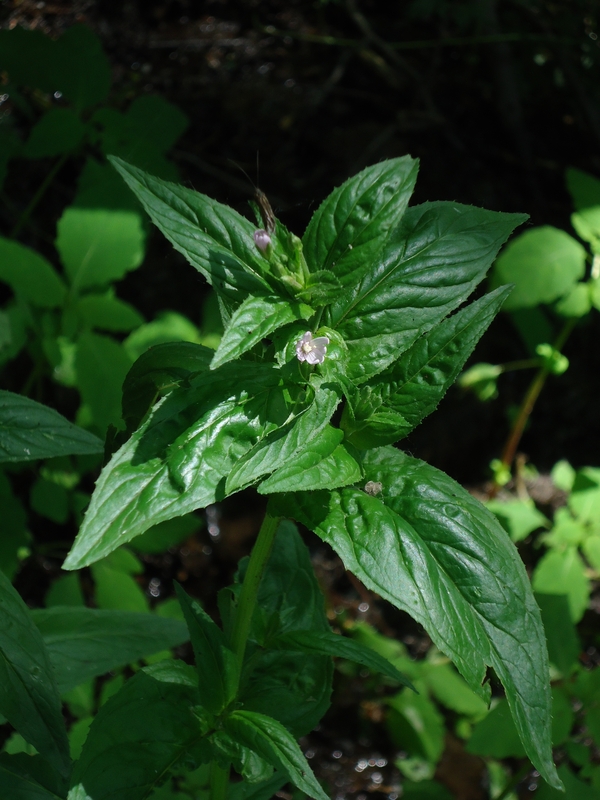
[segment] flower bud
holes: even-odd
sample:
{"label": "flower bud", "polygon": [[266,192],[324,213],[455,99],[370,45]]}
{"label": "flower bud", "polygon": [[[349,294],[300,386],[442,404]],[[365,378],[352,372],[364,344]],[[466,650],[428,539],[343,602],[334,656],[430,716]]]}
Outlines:
{"label": "flower bud", "polygon": [[254,240],[257,247],[264,255],[266,253],[271,244],[271,238],[266,230],[260,229],[254,232]]}

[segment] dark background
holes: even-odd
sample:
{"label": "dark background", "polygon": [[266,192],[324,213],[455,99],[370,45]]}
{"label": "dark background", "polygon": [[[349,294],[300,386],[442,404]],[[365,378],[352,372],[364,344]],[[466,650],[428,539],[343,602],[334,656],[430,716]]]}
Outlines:
{"label": "dark background", "polygon": [[[532,225],[551,224],[570,231],[571,204],[563,175],[569,165],[600,175],[600,92],[599,3],[595,0],[416,0],[394,3],[365,0],[208,0],[204,2],[154,0],[120,3],[97,0],[75,3],[12,1],[2,5],[0,23],[38,28],[56,36],[75,22],[88,23],[100,36],[113,66],[113,104],[124,109],[140,93],[158,93],[184,110],[191,124],[172,155],[187,185],[247,213],[254,183],[259,184],[286,225],[300,235],[317,204],[348,176],[379,160],[408,153],[422,160],[414,201],[452,200],[497,210],[528,212]],[[564,376],[551,379],[537,406],[520,448],[538,468],[547,470],[561,457],[578,466],[598,463],[600,371],[598,311],[578,326],[565,348],[572,366]],[[501,377],[499,399],[487,406],[453,388],[437,411],[405,443],[406,448],[467,483],[485,479],[487,464],[503,447],[511,407],[520,402],[531,374],[515,373]],[[145,266],[122,281],[118,293],[138,306],[148,319],[164,308],[175,308],[197,321],[204,291],[200,277],[154,232]],[[472,359],[499,362],[525,357],[525,350],[508,317],[500,315]],[[62,171],[45,213],[58,215],[75,193],[76,164]],[[31,192],[26,164],[11,190]]]}

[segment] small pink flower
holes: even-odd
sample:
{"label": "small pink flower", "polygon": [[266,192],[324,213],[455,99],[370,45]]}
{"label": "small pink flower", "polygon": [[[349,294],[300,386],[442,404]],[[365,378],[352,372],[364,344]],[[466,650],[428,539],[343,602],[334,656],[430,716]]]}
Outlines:
{"label": "small pink flower", "polygon": [[271,238],[266,230],[261,229],[254,231],[254,240],[257,247],[262,253],[266,253],[271,244]]}
{"label": "small pink flower", "polygon": [[305,361],[311,365],[323,363],[327,350],[327,346],[330,342],[329,337],[320,337],[314,338],[311,332],[307,331],[296,344],[296,354],[299,361]]}

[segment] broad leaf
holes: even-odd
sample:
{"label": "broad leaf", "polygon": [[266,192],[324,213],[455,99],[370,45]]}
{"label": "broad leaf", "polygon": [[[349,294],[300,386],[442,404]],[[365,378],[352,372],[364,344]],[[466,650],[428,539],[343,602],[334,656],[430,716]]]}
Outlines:
{"label": "broad leaf", "polygon": [[104,448],[102,441],[95,436],[71,423],[53,409],[23,396],[6,391],[0,390],[0,462],[20,462],[72,454],[87,454],[102,453]]}
{"label": "broad leaf", "polygon": [[71,283],[72,290],[75,294],[88,287],[104,286],[123,277],[127,272],[136,268],[143,262],[145,243],[145,232],[138,212],[122,209],[89,208],[70,206],[64,212],[57,225],[56,246]]}
{"label": "broad leaf", "polygon": [[585,271],[586,251],[578,241],[565,232],[551,226],[541,226],[525,232],[509,244],[496,261],[492,275],[492,286],[514,282],[515,287],[505,305],[505,310],[509,310],[532,307],[542,303],[549,303],[567,294],[579,279],[583,277]]}
{"label": "broad leaf", "polygon": [[106,294],[90,294],[78,299],[75,307],[78,315],[86,326],[116,332],[127,332],[144,324],[144,319],[134,306],[116,297],[111,293]]}
{"label": "broad leaf", "polygon": [[180,645],[189,638],[185,624],[179,620],[165,619],[150,614],[133,612],[57,606],[52,608],[35,610],[30,613],[42,637],[56,676],[60,693],[66,692],[93,677],[101,675],[117,668],[165,649]]}
{"label": "broad leaf", "polygon": [[169,392],[187,379],[197,374],[208,370],[213,351],[200,345],[189,342],[168,342],[156,345],[142,354],[130,369],[123,383],[123,395],[122,404],[123,418],[130,430],[135,428],[160,396]]}
{"label": "broad leaf", "polygon": [[63,303],[67,290],[62,280],[49,262],[36,252],[15,241],[0,237],[0,280],[10,285],[14,292],[35,306],[46,308],[53,308],[59,306]]}
{"label": "broad leaf", "polygon": [[269,646],[276,649],[293,650],[303,653],[327,655],[344,658],[364,666],[371,670],[391,678],[404,685],[414,689],[410,681],[387,659],[381,656],[373,650],[360,644],[356,641],[332,632],[304,630],[286,633],[269,640]]}
{"label": "broad leaf", "polygon": [[218,714],[234,700],[238,684],[238,678],[235,657],[232,650],[228,646],[222,631],[197,602],[188,596],[180,586],[176,583],[176,591],[188,628],[194,651],[196,667],[199,677],[199,692],[201,705],[211,713]]}
{"label": "broad leaf", "polygon": [[253,364],[236,364],[234,369],[224,368],[190,381],[189,386],[178,388],[158,404],[139,430],[116,453],[100,475],[80,532],[64,565],[65,569],[77,569],[101,558],[155,524],[206,506],[225,496],[225,479],[236,462],[269,431],[278,427],[289,414],[281,390],[275,387],[279,377],[276,370]]}
{"label": "broad leaf", "polygon": [[11,755],[0,753],[0,797],[10,800],[64,800],[64,794],[63,780],[52,770],[47,761],[40,756],[33,756],[23,753]]}
{"label": "broad leaf", "polygon": [[342,441],[344,434],[340,429],[327,425],[317,437],[313,437],[309,443],[299,451],[289,463],[279,468],[266,480],[261,483],[258,490],[261,494],[290,491],[311,491],[317,489],[332,489],[356,483],[362,476],[362,470],[355,458]]}
{"label": "broad leaf", "polygon": [[287,465],[301,453],[313,446],[317,446],[322,433],[333,414],[341,399],[341,392],[336,385],[314,378],[308,391],[314,391],[314,401],[302,410],[291,420],[272,432],[262,440],[234,465],[226,480],[226,492],[231,493],[251,484],[261,477]]}
{"label": "broad leaf", "polygon": [[100,709],[92,724],[80,758],[75,765],[71,785],[75,787],[81,784],[93,800],[145,800],[157,786],[161,785],[173,768],[195,766],[210,760],[202,723],[195,711],[199,703],[196,674],[193,668],[180,661],[166,661],[140,671]]}
{"label": "broad leaf", "polygon": [[581,238],[591,244],[592,250],[595,254],[600,254],[600,181],[595,177],[577,169],[568,169],[566,175],[568,188],[573,200],[576,211],[571,218],[573,226]]}
{"label": "broad leaf", "polygon": [[[331,657],[316,653],[306,653],[301,660],[295,648],[275,652],[270,646],[271,638],[300,630],[328,634],[330,630],[324,607],[324,598],[315,576],[308,550],[293,523],[284,520],[280,525],[275,539],[274,546],[259,588],[258,605],[253,618],[250,636],[252,642],[259,643],[265,650],[249,651],[239,699],[244,709],[254,711],[274,717],[297,736],[304,735],[314,728],[329,707],[333,668]],[[242,581],[247,564],[245,559],[235,580]]]}
{"label": "broad leaf", "polygon": [[391,229],[397,225],[403,215],[413,190],[418,170],[418,162],[407,155],[368,167],[336,189],[324,200],[311,219],[303,238],[304,252],[310,271],[328,270],[345,286],[352,284],[365,265],[370,265],[383,245]]}
{"label": "broad leaf", "polygon": [[364,449],[395,442],[405,437],[427,416],[435,409],[447,390],[453,383],[476,344],[495,316],[510,290],[505,287],[482,298],[446,319],[422,337],[394,364],[375,378],[368,386],[360,387],[351,398],[351,404],[347,406],[341,424],[351,444]]}
{"label": "broad leaf", "polygon": [[306,759],[292,735],[276,720],[262,714],[240,710],[232,713],[224,722],[225,730],[237,741],[255,752],[269,763],[286,773],[293,784],[315,800],[329,800],[317,781]]}
{"label": "broad leaf", "polygon": [[235,211],[195,191],[156,178],[117,158],[110,158],[111,162],[143,205],[153,221],[166,237],[213,286],[216,292],[235,304],[241,303],[248,293],[264,294],[269,291],[269,286],[261,274],[266,265],[255,246],[253,237],[255,226]]}
{"label": "broad leaf", "polygon": [[339,553],[347,569],[353,572],[365,585],[410,614],[425,627],[435,644],[453,660],[473,690],[485,699],[489,699],[489,687],[484,683],[487,666],[492,666],[503,683],[519,734],[532,762],[550,784],[560,786],[551,757],[548,665],[544,631],[525,570],[512,543],[493,515],[443,473],[388,446],[365,454],[365,478],[381,485],[381,494],[375,497],[356,489],[288,496],[288,512],[313,529]]}
{"label": "broad leaf", "polygon": [[463,302],[484,277],[498,250],[516,226],[527,218],[521,214],[504,214],[448,202],[424,204],[407,210],[400,223],[391,234],[375,265],[365,267],[358,281],[346,290],[331,307],[329,324],[345,338],[350,354],[349,378],[361,383],[381,371],[395,360],[422,335]]}
{"label": "broad leaf", "polygon": [[2,572],[0,572],[0,711],[20,734],[63,775],[68,774],[70,767],[69,749],[57,685],[50,660],[40,634],[33,622],[28,609],[19,595]]}
{"label": "broad leaf", "polygon": [[302,303],[296,303],[280,299],[272,295],[268,296],[249,296],[234,312],[226,328],[211,364],[211,369],[215,369],[225,363],[240,356],[277,329],[301,319],[308,320],[314,313],[313,309]]}
{"label": "broad leaf", "polygon": [[25,144],[22,153],[26,157],[32,159],[54,157],[73,150],[79,146],[85,136],[85,129],[83,124],[76,113],[69,108],[55,107],[48,110],[33,127],[28,140]]}
{"label": "broad leaf", "polygon": [[110,424],[119,427],[121,420],[122,386],[132,362],[123,346],[113,338],[87,331],[82,334],[77,343],[75,358],[76,379],[83,401],[90,409],[94,423],[104,432]]}

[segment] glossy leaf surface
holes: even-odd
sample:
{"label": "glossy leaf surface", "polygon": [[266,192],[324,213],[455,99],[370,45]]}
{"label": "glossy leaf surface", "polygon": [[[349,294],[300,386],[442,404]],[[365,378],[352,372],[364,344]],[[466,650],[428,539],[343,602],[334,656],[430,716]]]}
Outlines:
{"label": "glossy leaf surface", "polygon": [[235,304],[240,304],[248,293],[264,293],[269,291],[269,285],[261,275],[266,263],[260,256],[255,246],[253,237],[255,226],[232,209],[194,191],[156,178],[116,157],[110,160],[147,211],[154,223],[179,252],[213,285],[218,294],[222,295]]}
{"label": "glossy leaf surface", "polygon": [[500,308],[510,289],[502,288],[469,305],[445,320],[415,342],[397,362],[379,375],[365,387],[360,387],[352,399],[354,414],[348,406],[341,423],[351,443],[362,449],[392,443],[405,437],[427,416],[433,412],[449,387],[453,384],[466,360]]}
{"label": "glossy leaf surface", "polygon": [[233,492],[251,484],[261,477],[283,467],[312,445],[318,446],[318,440],[341,400],[341,391],[335,384],[315,379],[308,391],[314,391],[313,400],[291,420],[269,434],[236,463],[227,478],[226,487],[227,492]]}
{"label": "glossy leaf surface", "polygon": [[304,253],[311,272],[322,270],[330,271],[344,285],[352,284],[365,265],[370,265],[385,241],[390,231],[401,219],[412,193],[417,175],[419,162],[407,156],[381,162],[365,169],[333,191],[323,202],[312,217],[303,238]]}
{"label": "glossy leaf surface", "polygon": [[370,588],[421,622],[437,646],[450,656],[470,685],[483,699],[489,698],[489,687],[484,684],[487,666],[492,666],[504,685],[516,725],[529,757],[550,784],[559,785],[552,759],[549,736],[550,708],[547,653],[543,628],[525,570],[514,547],[495,518],[447,475],[392,448],[380,448],[364,455],[365,478],[381,484],[381,495],[374,497],[354,488],[334,492],[293,496],[293,514],[327,541],[341,556],[345,565]]}
{"label": "glossy leaf surface", "polygon": [[30,614],[41,635],[54,670],[60,691],[65,692],[94,677],[160,651],[184,643],[189,637],[185,624],[179,620],[165,619],[150,614],[96,609],[81,607],[59,607],[35,610]]}
{"label": "glossy leaf surface", "polygon": [[104,447],[101,440],[87,431],[74,425],[53,409],[23,396],[6,391],[0,390],[0,462],[20,462],[72,454],[93,454],[103,452]]}
{"label": "glossy leaf surface", "polygon": [[281,425],[288,413],[281,391],[277,387],[278,375],[268,367],[236,364],[233,371],[225,367],[207,377],[203,376],[176,390],[158,404],[143,425],[113,457],[101,474],[81,529],[64,566],[68,569],[75,569],[99,559],[157,523],[205,506],[224,496],[224,479],[238,460],[265,434]]}
{"label": "glossy leaf surface", "polygon": [[302,319],[306,320],[310,318],[314,312],[310,307],[302,303],[294,303],[269,295],[265,296],[250,296],[240,305],[232,315],[211,363],[211,370],[240,356],[274,331],[292,322]]}
{"label": "glossy leaf surface", "polygon": [[291,491],[309,491],[317,489],[331,489],[355,483],[363,476],[360,465],[342,441],[344,434],[340,429],[328,425],[287,464],[279,468],[267,479],[260,484],[258,491],[262,494]]}
{"label": "glossy leaf surface", "polygon": [[328,800],[328,797],[318,783],[306,759],[292,735],[276,720],[259,713],[240,710],[232,713],[225,721],[225,730],[237,741],[254,751],[269,763],[286,773],[292,783],[315,800]]}
{"label": "glossy leaf surface", "polygon": [[67,775],[70,768],[69,749],[57,685],[52,666],[41,636],[34,624],[24,602],[0,570],[0,711],[20,734],[63,775]]}
{"label": "glossy leaf surface", "polygon": [[345,338],[350,352],[350,377],[361,382],[378,373],[394,361],[422,334],[438,323],[465,300],[485,275],[499,249],[515,227],[526,219],[524,215],[499,213],[448,202],[424,203],[407,210],[400,223],[391,234],[375,265],[365,268],[357,283],[348,288],[331,307],[329,323]]}
{"label": "glossy leaf surface", "polygon": [[179,762],[196,766],[210,758],[200,721],[193,709],[199,704],[196,673],[193,668],[180,661],[167,661],[144,669],[128,680],[122,689],[102,706],[92,724],[80,758],[75,765],[71,785],[75,787],[81,784],[93,800],[145,800]]}

